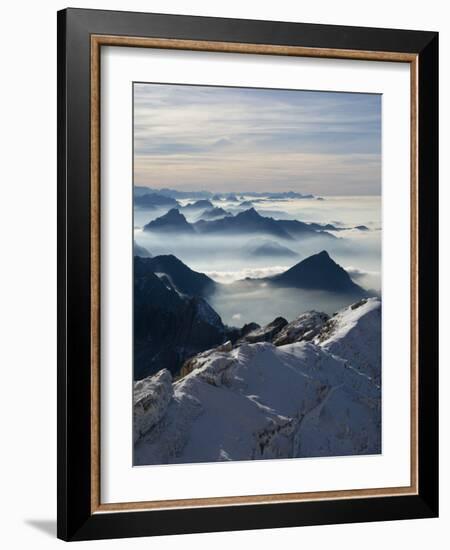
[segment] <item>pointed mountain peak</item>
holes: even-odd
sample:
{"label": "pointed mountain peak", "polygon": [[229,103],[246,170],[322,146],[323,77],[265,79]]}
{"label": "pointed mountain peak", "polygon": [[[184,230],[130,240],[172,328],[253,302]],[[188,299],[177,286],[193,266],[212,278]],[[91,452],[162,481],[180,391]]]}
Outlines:
{"label": "pointed mountain peak", "polygon": [[329,256],[329,254],[324,250],[303,260],[281,274],[273,276],[272,280],[276,282],[299,288],[322,289],[337,292],[345,292],[360,295],[366,294],[364,290],[353,282],[347,272]]}
{"label": "pointed mountain peak", "polygon": [[150,222],[144,226],[143,231],[150,231],[155,230],[159,231],[163,230],[180,231],[185,231],[193,232],[194,230],[190,224],[187,221],[183,214],[180,213],[178,209],[174,208],[162,216]]}
{"label": "pointed mountain peak", "polygon": [[153,223],[158,221],[170,223],[180,225],[188,225],[186,218],[178,209],[174,208],[167,212],[167,213],[156,219]]}
{"label": "pointed mountain peak", "polygon": [[252,207],[236,215],[236,218],[245,219],[257,219],[263,217]]}
{"label": "pointed mountain peak", "polygon": [[322,270],[324,269],[330,271],[330,272],[341,271],[346,273],[330,256],[326,250],[323,251],[308,257],[301,261],[291,268],[292,270],[299,269],[315,270],[318,269]]}
{"label": "pointed mountain peak", "polygon": [[311,256],[305,259],[304,262],[309,262],[320,263],[324,265],[329,264],[335,264],[336,266],[336,263],[330,256],[326,250],[321,251],[321,252]]}
{"label": "pointed mountain peak", "polygon": [[185,216],[177,209],[175,208],[170,209],[165,215],[162,216],[162,218],[176,220],[174,219],[182,220],[180,219],[186,220]]}

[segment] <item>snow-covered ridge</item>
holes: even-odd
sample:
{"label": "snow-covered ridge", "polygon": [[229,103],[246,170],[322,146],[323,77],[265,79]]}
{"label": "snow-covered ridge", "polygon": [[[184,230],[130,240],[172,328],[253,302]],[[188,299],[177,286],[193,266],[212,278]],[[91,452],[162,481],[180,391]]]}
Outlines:
{"label": "snow-covered ridge", "polygon": [[133,399],[134,403],[134,425],[133,436],[135,442],[144,435],[159,422],[164,415],[168,406],[172,399],[173,395],[172,376],[168,370],[164,369],[154,375],[135,383]]}
{"label": "snow-covered ridge", "polygon": [[164,370],[135,384],[135,464],[177,463],[362,454],[381,453],[381,397],[380,378],[381,304],[378,299],[368,299],[342,310],[330,318],[317,312],[309,312],[283,327],[274,340],[289,342],[278,346],[271,342],[241,343],[234,347],[229,343],[199,354],[186,363],[182,378],[173,382],[169,372]]}
{"label": "snow-covered ridge", "polygon": [[293,321],[285,326],[276,336],[273,343],[278,346],[301,340],[310,341],[319,334],[325,323],[329,320],[329,316],[327,314],[314,311],[309,311],[299,316]]}
{"label": "snow-covered ridge", "polygon": [[331,353],[348,361],[359,370],[371,377],[379,384],[381,377],[381,304],[378,298],[370,298],[361,300],[332,316],[315,339],[315,343]]}

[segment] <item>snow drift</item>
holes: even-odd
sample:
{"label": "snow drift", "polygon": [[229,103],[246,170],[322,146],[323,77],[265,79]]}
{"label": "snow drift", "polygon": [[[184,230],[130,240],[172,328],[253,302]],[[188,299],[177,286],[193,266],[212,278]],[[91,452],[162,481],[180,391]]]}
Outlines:
{"label": "snow drift", "polygon": [[381,452],[381,302],[375,298],[363,300],[331,316],[310,311],[283,327],[273,342],[239,343],[234,347],[228,343],[199,354],[185,364],[182,378],[174,381],[166,369],[135,384],[134,419],[134,465],[282,458],[375,454]]}

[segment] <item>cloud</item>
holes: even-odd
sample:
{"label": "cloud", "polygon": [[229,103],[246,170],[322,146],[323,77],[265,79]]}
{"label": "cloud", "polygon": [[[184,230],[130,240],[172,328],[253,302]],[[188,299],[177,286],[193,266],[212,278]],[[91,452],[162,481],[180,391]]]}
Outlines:
{"label": "cloud", "polygon": [[[239,280],[242,280],[246,278],[259,279],[271,276],[282,272],[288,269],[286,266],[271,266],[269,267],[254,268],[248,267],[234,271],[205,271],[205,274],[217,282],[225,284],[229,284]],[[264,283],[261,283],[261,287],[268,286]]]}
{"label": "cloud", "polygon": [[347,272],[352,278],[358,279],[369,276],[375,276],[379,275],[379,272],[375,271],[369,271],[357,268],[352,266],[349,266],[344,268]]}
{"label": "cloud", "polygon": [[134,84],[134,114],[135,183],[140,184],[185,188],[202,186],[214,190],[239,191],[245,182],[246,190],[269,190],[275,187],[324,194],[379,194],[381,178],[381,100],[379,95],[323,92],[148,84]]}

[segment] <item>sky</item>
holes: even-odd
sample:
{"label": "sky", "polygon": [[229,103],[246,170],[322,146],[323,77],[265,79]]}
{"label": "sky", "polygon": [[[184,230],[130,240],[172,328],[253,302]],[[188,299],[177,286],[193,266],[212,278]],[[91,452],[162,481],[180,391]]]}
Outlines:
{"label": "sky", "polygon": [[141,83],[134,83],[134,184],[157,188],[168,187],[180,190],[208,190],[213,192],[282,191],[290,190],[318,195],[381,195],[381,96],[376,94],[362,94],[326,92]]}

